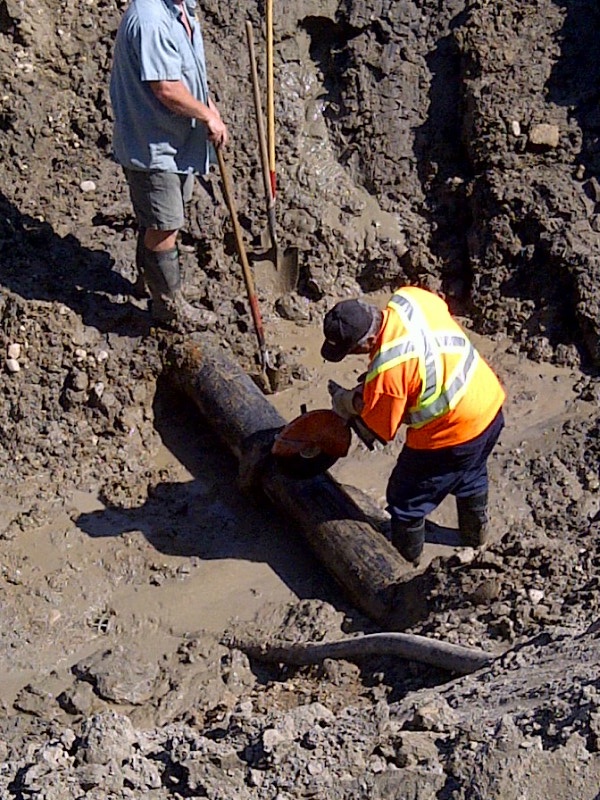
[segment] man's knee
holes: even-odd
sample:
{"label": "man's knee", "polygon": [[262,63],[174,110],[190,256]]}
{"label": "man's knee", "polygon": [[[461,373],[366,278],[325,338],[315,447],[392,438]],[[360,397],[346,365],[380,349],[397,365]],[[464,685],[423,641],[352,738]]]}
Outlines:
{"label": "man's knee", "polygon": [[145,246],[148,250],[155,251],[164,251],[171,250],[176,246],[178,230],[159,230],[151,228],[147,228],[145,232],[144,241]]}

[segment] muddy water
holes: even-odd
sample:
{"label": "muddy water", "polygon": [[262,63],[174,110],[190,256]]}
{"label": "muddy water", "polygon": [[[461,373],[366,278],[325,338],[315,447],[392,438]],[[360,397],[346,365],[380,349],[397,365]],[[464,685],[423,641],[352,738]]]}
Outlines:
{"label": "muddy water", "polygon": [[[236,488],[236,462],[203,425],[194,407],[168,396],[158,403],[157,422],[163,440],[154,460],[162,479],[145,500],[126,508],[107,507],[92,493],[71,491],[69,508],[45,511],[45,523],[32,527],[5,547],[2,619],[3,645],[0,649],[0,696],[7,705],[23,685],[54,671],[58,684],[74,663],[102,647],[135,646],[142,657],[155,659],[198,630],[221,632],[232,619],[250,620],[267,605],[300,597],[320,597],[339,604],[341,597],[287,521],[259,498],[247,499]],[[508,343],[472,337],[498,371],[508,391],[507,426],[489,469],[492,477],[491,509],[496,535],[500,536],[512,525],[525,523],[530,513],[518,484],[511,477],[511,464],[521,448],[534,448],[571,409],[574,376],[569,371],[525,361],[509,352]],[[365,357],[352,357],[339,364],[324,363],[319,355],[321,341],[320,324],[299,325],[276,318],[265,320],[267,338],[310,369],[312,378],[269,398],[286,420],[297,416],[303,403],[310,409],[328,407],[327,378],[351,387],[365,368]],[[338,461],[331,471],[337,481],[359,490],[366,504],[383,508],[386,483],[402,441],[370,453],[355,440],[348,458]],[[454,503],[444,503],[431,518],[443,528],[455,526]],[[426,544],[425,560],[455,552],[443,542]],[[161,416],[160,402],[169,408],[169,423]],[[383,306],[386,296],[378,295],[371,300]]]}

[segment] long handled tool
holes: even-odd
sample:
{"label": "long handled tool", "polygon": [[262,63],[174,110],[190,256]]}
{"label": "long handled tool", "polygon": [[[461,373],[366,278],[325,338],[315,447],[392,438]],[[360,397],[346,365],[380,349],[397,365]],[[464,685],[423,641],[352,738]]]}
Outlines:
{"label": "long handled tool", "polygon": [[266,345],[264,330],[253,279],[244,244],[229,176],[221,147],[217,147],[216,150],[223,187],[224,196],[228,207],[234,232],[238,254],[242,268],[245,285],[259,348],[260,365],[267,379],[269,391],[275,391],[279,382],[278,370],[273,364]]}
{"label": "long handled tool", "polygon": [[270,179],[273,201],[276,197],[275,147],[275,127],[274,104],[274,73],[273,42],[273,0],[267,0],[266,5],[266,20],[267,66],[267,120],[269,152]]}
{"label": "long handled tool", "polygon": [[269,233],[272,247],[277,247],[277,236],[275,220],[275,211],[274,194],[270,178],[269,156],[267,146],[267,140],[264,125],[256,59],[252,22],[246,21],[246,30],[251,71],[254,103],[261,162],[264,189],[267,207]]}
{"label": "long handled tool", "polygon": [[[270,171],[267,139],[265,131],[254,43],[252,23],[247,20],[246,27],[256,120],[267,212],[269,236],[271,244],[270,250],[260,256],[260,260],[257,259],[257,268],[261,270],[265,278],[265,282],[277,291],[289,292],[295,289],[298,281],[298,252],[296,248],[290,248],[282,255],[279,248],[276,226],[274,189],[274,174]],[[268,264],[268,274],[264,275]]]}

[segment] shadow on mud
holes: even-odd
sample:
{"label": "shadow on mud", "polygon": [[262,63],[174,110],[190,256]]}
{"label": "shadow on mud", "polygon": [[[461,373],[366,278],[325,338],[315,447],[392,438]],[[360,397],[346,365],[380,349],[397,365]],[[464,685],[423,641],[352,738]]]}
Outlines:
{"label": "shadow on mud", "polygon": [[427,119],[415,132],[414,150],[417,161],[417,171],[426,199],[426,204],[422,211],[432,232],[428,245],[432,253],[441,263],[443,287],[451,297],[463,298],[467,295],[472,277],[469,266],[467,234],[472,223],[471,213],[465,192],[472,170],[463,142],[462,62],[460,50],[453,31],[463,25],[467,17],[467,11],[462,11],[449,23],[451,33],[437,41],[436,45],[425,58],[431,75]]}
{"label": "shadow on mud", "polygon": [[253,497],[243,494],[238,485],[238,466],[236,460],[203,420],[192,402],[159,381],[154,403],[155,426],[165,447],[190,474],[190,480],[183,482],[168,481],[169,467],[165,463],[165,481],[149,487],[147,500],[138,508],[120,508],[108,505],[105,509],[82,514],[75,520],[79,528],[93,538],[113,537],[140,530],[154,549],[169,556],[196,557],[206,561],[227,559],[267,563],[279,577],[299,598],[317,597],[339,606],[341,599],[331,581],[289,521],[282,517],[261,494]]}
{"label": "shadow on mud", "polygon": [[[564,23],[560,34],[561,54],[553,69],[547,86],[549,100],[568,109],[570,114],[575,118],[582,131],[582,141],[578,159],[586,169],[585,178],[597,177],[600,173],[600,55],[598,49],[598,38],[600,34],[600,9],[596,0],[553,0],[556,5],[565,11]],[[585,186],[586,190],[595,202],[600,206],[600,195],[595,187]]]}
{"label": "shadow on mud", "polygon": [[0,240],[2,252],[2,266],[0,274],[0,286],[28,300],[62,303],[80,315],[84,323],[104,333],[115,333],[127,336],[138,336],[148,334],[150,327],[150,315],[128,301],[132,291],[132,283],[115,271],[113,258],[104,250],[93,250],[83,246],[74,235],[59,236],[50,224],[22,212],[0,192]]}

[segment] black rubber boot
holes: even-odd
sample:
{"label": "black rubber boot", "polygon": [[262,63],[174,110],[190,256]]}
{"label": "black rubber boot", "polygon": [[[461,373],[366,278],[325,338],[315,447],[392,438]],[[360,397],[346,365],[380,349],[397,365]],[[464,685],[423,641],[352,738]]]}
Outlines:
{"label": "black rubber boot", "polygon": [[488,541],[489,536],[488,513],[488,492],[477,495],[462,498],[457,496],[456,500],[459,528],[462,542],[467,546],[476,547],[480,547]]}
{"label": "black rubber boot", "polygon": [[145,247],[144,242],[145,232],[145,228],[139,228],[136,246],[135,263],[136,276],[133,283],[132,296],[143,300],[147,295],[147,291],[145,275]]}
{"label": "black rubber boot", "polygon": [[424,518],[416,522],[408,523],[402,523],[395,519],[391,519],[391,542],[405,560],[416,565],[418,565],[424,546],[425,520]]}
{"label": "black rubber boot", "polygon": [[181,276],[178,252],[177,247],[167,251],[156,252],[144,248],[144,272],[146,280],[152,299],[151,307],[153,318],[159,323],[185,331],[203,330],[215,324],[217,317],[212,311],[197,309],[184,299],[181,286]]}

